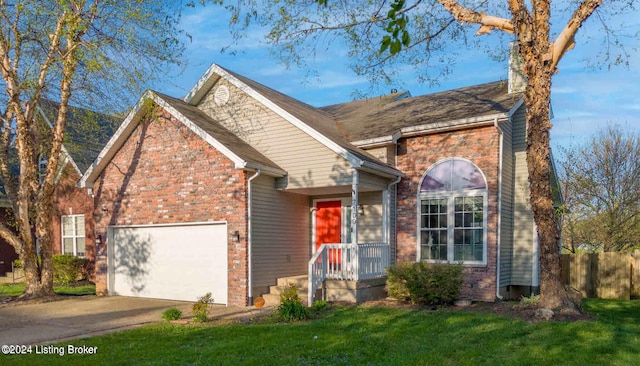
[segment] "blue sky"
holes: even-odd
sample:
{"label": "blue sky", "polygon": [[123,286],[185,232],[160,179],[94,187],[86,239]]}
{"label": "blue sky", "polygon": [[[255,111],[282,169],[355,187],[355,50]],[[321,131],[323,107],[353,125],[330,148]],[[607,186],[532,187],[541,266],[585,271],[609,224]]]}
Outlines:
{"label": "blue sky", "polygon": [[[287,69],[269,54],[269,47],[262,42],[263,31],[257,30],[247,34],[246,38],[234,46],[235,54],[221,53],[220,49],[229,43],[229,34],[226,14],[216,7],[190,9],[183,17],[183,28],[193,37],[188,46],[186,56],[188,65],[177,78],[171,78],[156,90],[177,97],[185,95],[211,64],[215,63],[311,105],[320,106],[351,101],[355,90],[368,91],[373,96],[388,93],[389,86],[371,92],[369,82],[363,77],[359,77],[349,70],[345,51],[339,47],[334,47],[331,54],[318,56],[312,62],[320,75],[309,77],[306,70],[293,68]],[[585,45],[581,37],[589,37],[593,26],[587,24],[579,31],[576,48],[568,52],[560,63],[558,74],[553,77],[552,104],[554,114],[552,134],[552,145],[557,151],[560,146],[567,147],[585,142],[595,133],[609,124],[616,124],[640,134],[640,39],[638,33],[626,40],[628,50],[634,51],[629,66],[600,70],[588,68],[585,60],[593,55],[593,48],[596,43]],[[434,87],[417,83],[410,73],[398,81],[397,89],[407,89],[415,96],[507,78],[507,62],[496,62],[480,50],[469,50],[457,63],[453,73]],[[640,27],[640,11],[634,14],[627,14],[614,21],[625,24],[636,33]]]}

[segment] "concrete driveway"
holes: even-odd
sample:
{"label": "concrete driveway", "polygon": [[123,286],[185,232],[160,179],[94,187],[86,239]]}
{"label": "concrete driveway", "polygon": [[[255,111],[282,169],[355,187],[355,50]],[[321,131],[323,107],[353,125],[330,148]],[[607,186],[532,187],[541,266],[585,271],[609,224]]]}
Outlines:
{"label": "concrete driveway", "polygon": [[[109,297],[83,296],[48,303],[7,306],[0,308],[0,345],[32,345],[92,336],[142,325],[162,321],[161,316],[163,311],[174,306],[181,310],[184,316],[190,316],[192,303],[188,302],[113,296]],[[236,317],[240,315],[249,316],[256,310],[251,308],[230,307],[224,306],[214,306],[211,312],[211,317]]]}

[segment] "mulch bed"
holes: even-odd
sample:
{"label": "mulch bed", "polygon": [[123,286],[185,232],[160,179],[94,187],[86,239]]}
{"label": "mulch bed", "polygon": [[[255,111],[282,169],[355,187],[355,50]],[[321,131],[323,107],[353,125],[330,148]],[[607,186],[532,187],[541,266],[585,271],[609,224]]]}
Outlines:
{"label": "mulch bed", "polygon": [[[537,308],[533,306],[527,307],[522,306],[519,302],[508,301],[490,302],[475,302],[468,306],[459,306],[437,307],[411,304],[388,298],[381,300],[371,301],[360,304],[360,306],[396,308],[411,310],[423,310],[434,311],[441,310],[466,312],[487,313],[505,317],[519,319],[531,323],[541,322],[535,315]],[[0,308],[10,306],[16,306],[30,304],[35,304],[66,300],[70,296],[58,295],[35,299],[6,296],[0,298]],[[213,319],[213,324],[228,323],[251,323],[261,318],[269,316],[273,312],[267,308],[260,311],[251,312],[237,316],[232,319]],[[593,319],[589,314],[583,313],[577,313],[569,311],[560,311],[555,313],[551,321],[560,322],[589,321]],[[355,306],[355,304],[339,302],[334,304],[346,306]]]}
{"label": "mulch bed", "polygon": [[[543,321],[536,317],[536,311],[538,308],[534,306],[524,307],[518,302],[512,301],[484,302],[475,302],[468,306],[458,306],[436,307],[411,304],[388,298],[382,300],[372,301],[361,304],[363,306],[375,306],[397,308],[416,310],[426,310],[433,311],[440,310],[483,313],[488,313],[505,317],[519,319],[531,323]],[[585,320],[586,321],[594,319],[588,314],[562,310],[554,313],[553,318],[549,321],[558,322],[569,322]]]}

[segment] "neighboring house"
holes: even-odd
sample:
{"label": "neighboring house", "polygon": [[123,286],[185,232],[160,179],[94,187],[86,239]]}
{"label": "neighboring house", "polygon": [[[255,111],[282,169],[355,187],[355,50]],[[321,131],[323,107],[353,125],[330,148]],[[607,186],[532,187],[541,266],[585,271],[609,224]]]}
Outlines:
{"label": "neighboring house", "polygon": [[[96,157],[117,126],[117,121],[112,117],[80,108],[70,106],[59,168],[56,178],[57,184],[54,201],[54,213],[52,221],[53,231],[53,254],[67,254],[84,257],[95,261],[93,215],[94,210],[92,197],[88,194],[86,189],[80,188],[77,184],[82,174]],[[19,257],[12,246],[0,238],[0,277],[11,270],[11,262]],[[36,117],[49,126],[53,126],[58,106],[55,102],[44,100],[39,105]],[[0,202],[3,211],[2,220],[6,222],[12,220],[10,204],[5,199]],[[46,157],[41,157],[39,170],[45,172],[47,161]]]}
{"label": "neighboring house", "polygon": [[[4,276],[8,273],[12,272],[12,262],[19,258],[13,247],[6,241],[0,237],[0,276]],[[3,222],[7,222],[12,219],[11,213],[11,209],[9,203],[5,200],[0,200],[0,218]]]}
{"label": "neighboring house", "polygon": [[269,291],[279,278],[311,274],[312,292],[326,277],[356,281],[353,286],[384,275],[384,266],[400,261],[463,262],[465,279],[461,297],[492,302],[499,296],[518,296],[538,288],[537,240],[528,198],[528,187],[525,154],[525,120],[522,93],[509,93],[509,82],[501,81],[413,98],[405,92],[317,109],[213,64],[183,100],[150,91],[143,95],[80,181],[94,196],[97,261],[96,283],[98,293],[187,300],[212,292],[215,303],[244,306]]}

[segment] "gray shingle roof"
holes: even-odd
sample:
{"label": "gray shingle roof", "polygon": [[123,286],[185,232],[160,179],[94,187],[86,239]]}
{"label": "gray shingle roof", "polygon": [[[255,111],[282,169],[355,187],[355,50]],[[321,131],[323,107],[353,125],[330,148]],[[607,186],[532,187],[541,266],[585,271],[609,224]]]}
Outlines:
{"label": "gray shingle roof", "polygon": [[323,107],[319,108],[333,117],[349,141],[356,141],[365,140],[392,135],[403,128],[500,113],[508,113],[522,98],[522,94],[508,94],[507,81],[498,81],[489,83],[461,88],[428,95],[398,99],[400,93],[387,95],[379,97]]}
{"label": "gray shingle roof", "polygon": [[283,170],[279,166],[252,147],[230,131],[194,106],[187,103],[182,100],[171,97],[157,92],[153,92],[159,97],[223,145],[243,160],[255,163],[280,170]]}
{"label": "gray shingle roof", "polygon": [[365,151],[352,145],[345,137],[345,132],[340,130],[340,126],[331,114],[302,102],[272,89],[252,80],[228,70],[223,69],[266,98],[270,100],[281,108],[285,110],[298,119],[334,142],[358,158],[364,161],[379,165],[387,165]]}
{"label": "gray shingle roof", "polygon": [[[117,128],[120,121],[117,117],[100,113],[86,109],[77,107],[69,106],[68,110],[64,141],[64,146],[82,174],[97,157],[100,152]],[[56,121],[59,104],[48,100],[42,100],[39,105],[49,121],[54,125]]]}

